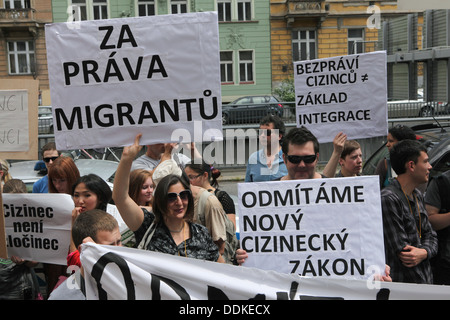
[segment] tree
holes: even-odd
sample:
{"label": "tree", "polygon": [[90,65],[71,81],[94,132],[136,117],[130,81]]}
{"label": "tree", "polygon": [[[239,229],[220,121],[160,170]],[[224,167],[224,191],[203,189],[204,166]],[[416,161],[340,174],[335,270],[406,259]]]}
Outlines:
{"label": "tree", "polygon": [[278,96],[281,101],[286,102],[295,101],[295,93],[294,80],[293,78],[289,78],[282,81],[281,85],[273,90],[274,95]]}

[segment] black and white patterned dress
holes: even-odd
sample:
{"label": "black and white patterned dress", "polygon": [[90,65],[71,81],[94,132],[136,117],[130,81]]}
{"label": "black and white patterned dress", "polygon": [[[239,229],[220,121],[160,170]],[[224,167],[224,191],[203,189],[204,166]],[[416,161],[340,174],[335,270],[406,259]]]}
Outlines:
{"label": "black and white patterned dress", "polygon": [[[211,261],[216,261],[219,257],[219,253],[217,245],[214,243],[206,227],[199,224],[189,222],[188,224],[191,232],[191,237],[187,239],[178,245],[174,241],[169,230],[162,220],[157,225],[154,235],[146,249],[152,251],[165,253],[175,255],[185,256],[193,258]],[[155,218],[154,214],[143,208],[144,216],[144,220],[139,229],[135,231],[136,242],[140,243],[147,230],[151,225]]]}

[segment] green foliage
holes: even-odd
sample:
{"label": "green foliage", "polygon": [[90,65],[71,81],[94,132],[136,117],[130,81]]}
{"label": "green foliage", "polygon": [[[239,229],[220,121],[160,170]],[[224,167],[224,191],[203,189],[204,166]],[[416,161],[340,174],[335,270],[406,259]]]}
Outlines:
{"label": "green foliage", "polygon": [[293,78],[289,78],[282,81],[281,85],[273,90],[274,95],[276,95],[281,101],[286,102],[295,101],[295,93],[294,80]]}

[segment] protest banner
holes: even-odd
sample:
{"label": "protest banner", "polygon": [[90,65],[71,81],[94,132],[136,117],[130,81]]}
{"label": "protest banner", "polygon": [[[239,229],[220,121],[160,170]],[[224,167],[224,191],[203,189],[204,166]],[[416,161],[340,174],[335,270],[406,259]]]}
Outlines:
{"label": "protest banner", "polygon": [[29,146],[28,136],[29,132],[28,125],[28,94],[27,90],[0,90],[0,109],[1,113],[0,122],[0,150],[12,152],[13,151],[24,151],[28,150]]}
{"label": "protest banner", "polygon": [[[252,299],[261,300],[299,300],[322,299],[356,299],[360,300],[391,299],[413,300],[424,299],[450,299],[450,287],[444,286],[422,285],[356,280],[301,277],[297,275],[237,266],[182,257],[161,253],[123,247],[98,245],[93,243],[82,244],[81,255],[81,262],[83,266],[87,299],[130,300],[244,300]],[[209,315],[218,316],[235,312],[245,312],[241,310],[233,310],[232,302],[224,302],[223,307],[219,309],[211,309]],[[189,302],[174,312],[185,315],[189,313]],[[62,283],[75,290],[75,283]],[[260,312],[267,310],[261,308]]]}
{"label": "protest banner", "polygon": [[388,128],[387,119],[387,86],[386,55],[385,51],[312,60],[308,61],[299,61],[294,63],[294,77],[296,97],[296,109],[297,127],[305,126],[318,138],[319,142],[332,142],[336,134],[344,130],[347,135],[348,139],[369,138],[373,137],[386,136]]}
{"label": "protest banner", "polygon": [[72,211],[74,207],[74,203],[70,195],[66,194],[11,194],[5,193],[3,196],[3,209],[5,220],[6,237],[9,256],[15,255],[23,259],[55,264],[66,265],[66,259],[70,242],[70,235],[72,223]]}
{"label": "protest banner", "polygon": [[334,277],[352,279],[367,279],[374,269],[378,274],[384,274],[385,260],[380,194],[378,177],[372,176],[332,179],[312,179],[274,182],[242,183],[238,184],[240,238],[241,246],[250,255],[244,265],[286,273],[295,273],[303,276]]}
{"label": "protest banner", "polygon": [[26,79],[0,79],[0,158],[5,159],[36,159],[38,155],[38,89],[39,81]]}
{"label": "protest banner", "polygon": [[[46,24],[46,36],[49,76],[57,148],[61,150],[80,148],[97,148],[130,145],[137,133],[142,133],[141,145],[168,142],[195,142],[222,138],[220,69],[217,13],[210,12],[126,18],[65,23]],[[194,123],[202,125],[202,133],[194,132]]]}

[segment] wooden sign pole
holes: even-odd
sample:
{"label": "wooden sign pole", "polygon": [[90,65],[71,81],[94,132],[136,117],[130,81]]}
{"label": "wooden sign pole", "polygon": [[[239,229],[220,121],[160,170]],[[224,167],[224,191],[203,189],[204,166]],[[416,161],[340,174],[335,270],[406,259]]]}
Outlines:
{"label": "wooden sign pole", "polygon": [[2,197],[2,193],[0,191],[0,258],[2,258],[7,259],[8,257],[6,242],[6,238],[5,223],[3,205]]}

